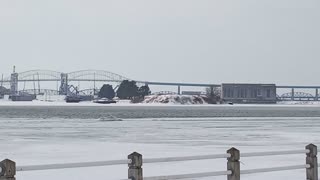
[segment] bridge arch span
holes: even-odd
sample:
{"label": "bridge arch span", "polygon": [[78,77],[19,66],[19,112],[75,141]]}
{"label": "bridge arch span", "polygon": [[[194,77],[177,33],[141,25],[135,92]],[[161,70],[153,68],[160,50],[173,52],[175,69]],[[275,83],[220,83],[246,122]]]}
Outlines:
{"label": "bridge arch span", "polygon": [[115,73],[103,70],[92,70],[88,69],[90,70],[84,70],[68,73],[68,77],[69,81],[99,81],[116,82],[120,82],[124,80],[130,80],[130,79]]}
{"label": "bridge arch span", "polygon": [[34,81],[40,80],[55,81],[59,81],[61,77],[62,72],[53,71],[49,70],[44,70],[38,69],[36,70],[32,70],[18,73],[19,75],[18,77],[19,81]]}
{"label": "bridge arch span", "polygon": [[314,98],[314,95],[310,94],[311,93],[299,92],[295,92],[292,97],[292,93],[290,92],[291,93],[286,93],[281,95],[281,98],[292,98],[290,97],[299,98]]}
{"label": "bridge arch span", "polygon": [[318,98],[313,95],[309,93],[303,92],[294,92],[293,95],[290,91],[289,93],[282,94],[279,99],[280,100],[286,101],[289,100],[299,101],[303,101],[307,100],[308,101],[313,100],[311,101],[315,100],[318,100]]}

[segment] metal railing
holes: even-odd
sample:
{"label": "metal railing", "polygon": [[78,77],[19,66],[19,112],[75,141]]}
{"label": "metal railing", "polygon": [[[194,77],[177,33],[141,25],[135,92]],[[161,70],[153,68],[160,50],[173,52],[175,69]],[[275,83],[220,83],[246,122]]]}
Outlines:
{"label": "metal railing", "polygon": [[[230,149],[224,154],[207,155],[193,156],[172,157],[160,158],[143,159],[141,154],[135,152],[129,155],[127,160],[98,161],[92,162],[71,163],[38,165],[22,166],[16,166],[15,162],[8,159],[0,162],[0,180],[11,180],[15,178],[16,172],[27,171],[49,170],[56,169],[78,168],[89,167],[104,166],[125,165],[129,165],[128,176],[128,180],[160,180],[183,179],[198,178],[220,176],[227,176],[227,180],[240,180],[240,175],[249,174],[253,174],[270,172],[306,169],[306,180],[318,180],[318,169],[319,165],[317,159],[317,146],[310,144],[305,149],[301,150],[277,151],[246,153],[241,154],[241,157],[253,157],[270,156],[291,155],[306,153],[306,164],[302,165],[298,165],[266,168],[245,170],[240,170],[240,151],[234,147]],[[142,164],[155,163],[175,162],[184,161],[204,160],[215,159],[222,159],[227,157],[227,167],[226,171],[222,171],[198,173],[171,175],[148,177],[143,177],[142,168]]]}

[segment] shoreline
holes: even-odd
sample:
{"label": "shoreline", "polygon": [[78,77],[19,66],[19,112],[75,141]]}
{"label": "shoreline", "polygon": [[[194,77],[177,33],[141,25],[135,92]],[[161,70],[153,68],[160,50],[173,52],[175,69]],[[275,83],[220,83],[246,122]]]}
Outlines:
{"label": "shoreline", "polygon": [[231,105],[227,104],[178,104],[170,103],[166,104],[160,103],[149,103],[151,104],[143,103],[137,103],[119,102],[115,104],[101,104],[90,102],[91,101],[76,103],[67,103],[63,101],[56,101],[52,102],[44,101],[19,101],[21,102],[14,101],[0,100],[0,107],[7,106],[20,106],[18,107],[25,106],[35,106],[33,107],[42,106],[57,106],[84,107],[316,107],[320,106],[320,102],[308,102],[300,101],[302,102],[292,101],[288,101],[283,103],[273,104],[235,104]]}

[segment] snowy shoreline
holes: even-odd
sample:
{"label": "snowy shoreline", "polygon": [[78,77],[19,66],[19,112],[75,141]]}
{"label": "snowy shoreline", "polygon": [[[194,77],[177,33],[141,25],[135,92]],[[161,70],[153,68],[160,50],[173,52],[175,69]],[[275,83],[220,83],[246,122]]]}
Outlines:
{"label": "snowy shoreline", "polygon": [[114,104],[103,104],[95,103],[92,101],[84,101],[77,103],[65,103],[65,96],[58,95],[54,96],[39,95],[36,100],[30,101],[10,101],[8,96],[3,99],[0,99],[0,107],[3,106],[59,106],[82,107],[96,107],[94,106],[102,107],[106,106],[111,107],[127,106],[130,107],[134,106],[151,107],[187,107],[237,107],[241,106],[248,107],[311,107],[320,106],[320,101],[282,101],[275,104],[232,104],[234,105],[226,104],[208,104],[205,100],[203,96],[187,95],[154,95],[146,96],[144,100],[140,103],[131,103],[131,100],[115,100],[118,102]]}
{"label": "snowy shoreline", "polygon": [[71,103],[67,103],[63,101],[47,102],[49,101],[25,101],[17,102],[2,100],[0,100],[0,106],[69,106],[74,107],[96,107],[94,106],[102,107],[106,106],[110,107],[125,106],[131,107],[131,106],[160,107],[171,107],[169,106],[177,107],[181,106],[182,107],[237,107],[241,106],[250,107],[315,107],[320,106],[320,102],[297,102],[293,101],[283,102],[276,104],[236,104],[232,105],[226,104],[191,104],[161,103],[131,103],[127,101],[121,102],[121,101],[115,104],[99,104],[88,101],[89,102]]}

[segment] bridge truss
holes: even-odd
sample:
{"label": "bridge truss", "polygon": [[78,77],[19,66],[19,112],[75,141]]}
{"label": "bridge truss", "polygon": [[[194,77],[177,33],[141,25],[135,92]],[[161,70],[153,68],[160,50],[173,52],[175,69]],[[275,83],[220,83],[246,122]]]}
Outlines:
{"label": "bridge truss", "polygon": [[293,92],[295,93],[289,92],[291,93],[285,93],[280,96],[278,96],[278,100],[285,101],[293,100],[298,101],[306,101],[315,100],[318,98],[314,95],[309,93],[301,92]]}
{"label": "bridge truss", "polygon": [[[10,93],[18,93],[27,92],[33,94],[41,94],[46,93],[55,94],[59,92],[58,94],[62,94],[67,95],[70,90],[69,89],[74,87],[70,86],[71,83],[78,82],[95,82],[112,83],[116,83],[116,87],[124,80],[128,80],[130,79],[118,74],[107,71],[101,70],[84,70],[67,73],[60,72],[56,71],[37,69],[39,70],[32,70],[19,73],[13,73],[11,76],[0,79],[1,86],[9,87],[15,91]],[[40,89],[40,82],[56,82],[60,83],[58,90]],[[24,87],[26,82],[33,82],[33,89],[28,89],[22,88],[25,90],[18,90],[18,83],[24,83]],[[93,91],[92,94],[96,94],[96,92],[93,92],[94,87],[92,90],[88,89],[79,90],[80,93],[90,93],[89,91]],[[15,81],[13,81],[13,76],[15,77]]]}

